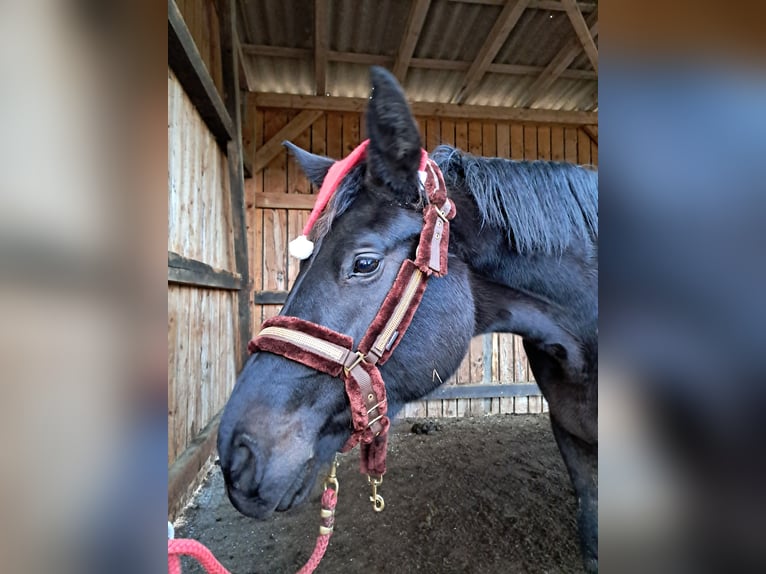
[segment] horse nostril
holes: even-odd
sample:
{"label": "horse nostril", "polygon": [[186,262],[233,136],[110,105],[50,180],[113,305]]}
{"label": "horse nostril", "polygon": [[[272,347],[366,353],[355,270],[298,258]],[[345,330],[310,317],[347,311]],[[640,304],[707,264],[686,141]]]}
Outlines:
{"label": "horse nostril", "polygon": [[233,450],[229,467],[229,474],[232,486],[237,490],[245,494],[254,495],[262,478],[263,468],[260,452],[255,442],[251,438],[246,435],[240,435],[233,440]]}

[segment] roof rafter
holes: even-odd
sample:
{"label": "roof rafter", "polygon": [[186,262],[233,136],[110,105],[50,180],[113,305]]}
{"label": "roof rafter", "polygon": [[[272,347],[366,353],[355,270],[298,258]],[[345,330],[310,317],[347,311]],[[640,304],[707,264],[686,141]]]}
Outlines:
{"label": "roof rafter", "polygon": [[593,36],[590,32],[581,11],[574,0],[560,0],[563,6],[582,46],[595,71],[598,71],[598,50],[595,44]]}
{"label": "roof rafter", "polygon": [[413,0],[401,44],[399,48],[393,68],[393,72],[399,81],[403,82],[422,29],[428,10],[430,6],[431,0]]}
{"label": "roof rafter", "polygon": [[[245,54],[268,57],[298,59],[310,59],[313,55],[313,50],[305,48],[279,47],[275,46],[254,44],[243,44],[242,48]],[[387,55],[328,50],[327,57],[329,62],[340,62],[364,65],[394,66],[394,58]],[[421,68],[433,70],[467,71],[473,62],[468,61],[425,58],[411,58],[409,68]],[[539,75],[545,68],[538,66],[493,63],[486,70],[491,73],[510,75]],[[590,70],[566,69],[561,73],[560,77],[575,79],[597,79],[597,72]],[[582,49],[578,47],[578,53]]]}
{"label": "roof rafter", "polygon": [[315,93],[323,96],[326,92],[327,58],[329,39],[329,11],[328,0],[315,0],[314,5],[314,62],[315,84]]}
{"label": "roof rafter", "polygon": [[[556,79],[562,76],[568,67],[581,52],[582,48],[578,40],[573,38],[564,45],[529,88],[525,96],[519,104],[523,107],[527,107],[536,103],[547,91]],[[598,22],[595,22],[590,29],[590,33],[595,37],[598,33]]]}
{"label": "roof rafter", "polygon": [[[594,112],[555,110],[533,109],[471,105],[463,105],[429,102],[411,102],[410,107],[414,115],[418,116],[526,122],[530,123],[564,125],[598,125],[598,114]],[[257,92],[252,97],[257,107],[309,110],[358,112],[363,112],[369,102],[369,98],[356,98],[267,93]]]}
{"label": "roof rafter", "polygon": [[467,98],[479,85],[486,72],[531,0],[508,0],[478,53],[476,58],[466,74],[461,87],[453,99],[453,103],[461,104],[465,102]]}

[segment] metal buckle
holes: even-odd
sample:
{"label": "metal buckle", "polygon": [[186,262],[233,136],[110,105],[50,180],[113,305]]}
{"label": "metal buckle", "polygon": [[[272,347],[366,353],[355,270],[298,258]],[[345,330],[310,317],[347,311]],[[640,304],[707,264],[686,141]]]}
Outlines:
{"label": "metal buckle", "polygon": [[344,366],[344,370],[347,374],[354,368],[364,361],[365,357],[365,355],[359,351],[357,351],[356,354],[357,356],[353,363],[349,366]]}

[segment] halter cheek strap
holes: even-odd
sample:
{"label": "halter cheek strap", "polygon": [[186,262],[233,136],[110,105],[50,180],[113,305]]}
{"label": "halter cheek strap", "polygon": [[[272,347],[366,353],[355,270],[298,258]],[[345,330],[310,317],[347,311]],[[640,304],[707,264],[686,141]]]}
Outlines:
{"label": "halter cheek strap", "polygon": [[[373,500],[376,510],[382,510],[383,502],[376,490],[386,470],[387,435],[390,424],[387,414],[386,390],[379,368],[390,357],[406,331],[420,303],[430,276],[442,277],[447,273],[449,222],[456,214],[455,206],[447,197],[447,190],[440,170],[423,149],[419,175],[429,202],[423,212],[424,222],[414,260],[407,259],[402,264],[395,280],[376,315],[355,350],[351,337],[297,317],[277,316],[264,322],[262,330],[248,345],[249,352],[262,351],[277,354],[343,380],[351,411],[352,434],[343,448],[344,453],[361,442],[360,472],[368,475],[373,486]],[[363,157],[367,142],[363,142],[344,162],[345,174]],[[329,195],[323,195],[320,212],[329,199]],[[355,161],[346,161],[353,156]],[[341,180],[338,175],[335,185]]]}

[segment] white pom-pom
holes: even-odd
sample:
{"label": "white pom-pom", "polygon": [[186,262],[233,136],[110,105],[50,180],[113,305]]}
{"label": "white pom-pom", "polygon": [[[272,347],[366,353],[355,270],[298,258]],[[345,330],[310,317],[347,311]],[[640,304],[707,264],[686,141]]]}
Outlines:
{"label": "white pom-pom", "polygon": [[312,255],[314,247],[314,243],[307,239],[306,235],[300,235],[289,243],[289,252],[292,257],[302,260],[305,260]]}

